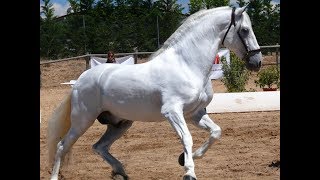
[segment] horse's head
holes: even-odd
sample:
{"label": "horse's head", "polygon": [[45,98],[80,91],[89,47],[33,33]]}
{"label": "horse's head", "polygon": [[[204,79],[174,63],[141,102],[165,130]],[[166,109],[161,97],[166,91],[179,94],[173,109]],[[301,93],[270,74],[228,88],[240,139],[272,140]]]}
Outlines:
{"label": "horse's head", "polygon": [[226,46],[228,48],[232,51],[241,59],[246,60],[246,67],[250,70],[258,71],[261,67],[262,55],[259,46],[252,28],[251,22],[249,17],[247,13],[245,12],[246,6],[240,8],[233,8],[230,19],[231,19],[231,23],[230,23],[226,32],[223,37],[222,41],[222,45]]}

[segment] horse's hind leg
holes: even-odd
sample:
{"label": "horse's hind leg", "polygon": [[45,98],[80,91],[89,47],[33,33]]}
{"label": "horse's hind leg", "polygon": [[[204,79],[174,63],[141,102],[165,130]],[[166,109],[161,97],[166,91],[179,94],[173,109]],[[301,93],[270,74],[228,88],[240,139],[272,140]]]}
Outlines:
{"label": "horse's hind leg", "polygon": [[94,120],[94,117],[92,121],[88,121],[87,119],[78,117],[77,121],[72,121],[71,126],[68,132],[64,137],[58,144],[57,146],[57,150],[55,158],[55,162],[52,173],[51,178],[51,180],[57,180],[58,178],[59,171],[60,165],[63,160],[65,156],[69,151],[72,146],[77,140],[80,136],[84,134],[87,129],[92,125],[95,119]]}
{"label": "horse's hind leg", "polygon": [[[193,124],[198,127],[206,130],[210,132],[210,134],[209,139],[204,142],[201,147],[200,147],[193,153],[193,157],[194,159],[201,158],[214,142],[215,140],[220,138],[221,134],[221,129],[218,125],[214,123],[205,111],[205,109],[201,110],[192,118],[192,120]],[[182,167],[184,164],[184,157],[183,153],[182,153],[179,158],[179,163]]]}
{"label": "horse's hind leg", "polygon": [[220,138],[221,134],[221,129],[218,125],[214,123],[210,117],[206,114],[205,110],[201,110],[192,120],[194,124],[198,127],[206,130],[210,132],[210,134],[209,139],[204,142],[203,145],[194,152],[193,155],[194,158],[198,158],[202,157],[209,148],[214,142],[215,140]]}
{"label": "horse's hind leg", "polygon": [[119,161],[109,153],[110,146],[126,132],[131,126],[133,122],[134,121],[127,120],[123,120],[121,121],[115,125],[111,124],[108,124],[108,127],[106,131],[96,144],[94,144],[92,148],[96,152],[105,160],[112,166],[113,171],[113,175],[117,175],[117,174],[121,175],[125,180],[128,177],[125,172],[124,168],[120,161]]}

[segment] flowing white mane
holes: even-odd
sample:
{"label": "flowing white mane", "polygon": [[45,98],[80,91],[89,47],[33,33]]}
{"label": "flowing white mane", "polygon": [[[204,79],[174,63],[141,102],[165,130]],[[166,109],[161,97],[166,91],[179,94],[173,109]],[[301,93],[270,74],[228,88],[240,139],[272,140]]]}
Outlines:
{"label": "flowing white mane", "polygon": [[[151,60],[155,57],[160,54],[164,51],[170,47],[174,45],[179,41],[181,40],[181,39],[185,34],[186,33],[190,33],[189,31],[196,25],[202,25],[203,27],[204,23],[200,24],[199,24],[199,20],[203,17],[209,14],[214,16],[215,13],[220,11],[223,10],[231,9],[231,7],[227,6],[222,6],[224,7],[220,7],[209,9],[203,9],[191,15],[185,20],[183,22],[181,26],[165,41],[162,47],[153,54],[150,56],[149,60]],[[195,36],[199,36],[202,34],[192,34]]]}

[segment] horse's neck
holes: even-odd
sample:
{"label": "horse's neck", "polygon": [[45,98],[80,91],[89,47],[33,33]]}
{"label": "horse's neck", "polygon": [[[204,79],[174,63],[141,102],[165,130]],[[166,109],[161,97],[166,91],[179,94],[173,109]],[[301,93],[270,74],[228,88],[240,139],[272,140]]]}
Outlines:
{"label": "horse's neck", "polygon": [[209,76],[212,68],[213,63],[212,63],[215,56],[218,50],[219,42],[218,40],[212,41],[212,39],[202,39],[195,42],[190,43],[184,43],[189,45],[184,48],[183,47],[178,51],[182,52],[180,53],[184,60],[196,74],[200,75],[205,78]]}
{"label": "horse's neck", "polygon": [[[178,61],[182,61],[189,66],[191,71],[193,71],[196,76],[198,76],[205,81],[208,80],[213,65],[213,61],[218,50],[224,33],[224,30],[227,25],[228,20],[220,18],[221,16],[216,17],[218,18],[213,19],[211,25],[208,25],[200,27],[195,27],[191,28],[189,32],[182,36],[180,40],[174,45],[168,49],[173,49],[180,58],[173,59]],[[164,56],[167,53],[163,53]]]}

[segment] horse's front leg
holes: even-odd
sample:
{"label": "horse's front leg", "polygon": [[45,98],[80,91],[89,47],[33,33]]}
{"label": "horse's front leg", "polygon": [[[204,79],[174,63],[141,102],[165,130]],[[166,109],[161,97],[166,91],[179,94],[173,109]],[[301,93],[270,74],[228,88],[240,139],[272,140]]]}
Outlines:
{"label": "horse's front leg", "polygon": [[201,109],[196,115],[192,117],[192,121],[194,125],[198,127],[206,130],[210,132],[210,134],[209,139],[204,142],[202,146],[197,149],[193,154],[193,158],[198,158],[202,157],[209,148],[214,142],[216,140],[220,138],[221,134],[221,129],[218,125],[213,122],[206,112],[206,110],[205,109]]}
{"label": "horse's front leg", "polygon": [[194,170],[194,163],[192,155],[192,146],[193,144],[192,137],[183,116],[182,105],[178,104],[168,103],[162,107],[161,112],[168,120],[178,135],[181,139],[182,144],[184,147],[184,153],[185,161],[184,165],[186,173],[183,179],[186,180],[195,180],[196,176]]}

